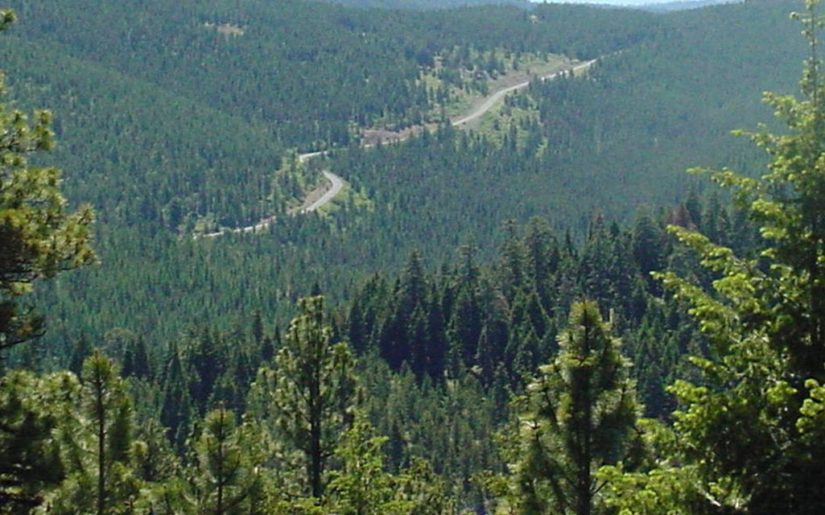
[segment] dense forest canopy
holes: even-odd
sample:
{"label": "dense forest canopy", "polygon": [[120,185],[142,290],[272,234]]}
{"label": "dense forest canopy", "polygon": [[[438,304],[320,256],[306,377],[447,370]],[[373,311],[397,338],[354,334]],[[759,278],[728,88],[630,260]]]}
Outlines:
{"label": "dense forest canopy", "polygon": [[[149,2],[16,2],[0,19],[9,89],[0,110],[0,513],[769,513],[816,513],[822,503],[823,323],[823,160],[825,89],[816,49],[821,25],[816,2],[756,1],[667,14],[563,5],[466,7],[435,12],[361,9],[298,1]],[[595,61],[578,72],[539,79],[495,105],[477,123],[455,127],[446,113],[464,113],[524,66],[571,66],[575,59]],[[346,179],[345,190],[318,213],[301,213],[303,197],[319,193],[327,169]],[[402,142],[366,146],[367,130],[409,130]],[[728,137],[730,130],[768,120],[772,109],[778,117],[746,140]],[[683,169],[695,164],[712,166],[705,174],[727,190],[721,193]],[[259,232],[206,233],[254,223],[269,220]],[[798,98],[793,79],[807,54]]]}
{"label": "dense forest canopy", "polygon": [[[459,245],[475,244],[483,261],[490,260],[505,238],[501,225],[510,218],[524,223],[533,215],[548,216],[554,229],[580,243],[597,213],[626,224],[632,221],[638,206],[670,206],[703,184],[681,172],[694,164],[719,164],[757,171],[762,159],[745,144],[724,136],[738,126],[753,126],[771,113],[757,101],[763,88],[790,92],[803,49],[787,16],[795,2],[767,2],[707,9],[665,16],[565,6],[537,7],[550,36],[568,47],[585,44],[603,52],[654,39],[604,59],[586,77],[535,85],[500,108],[487,130],[468,135],[450,128],[376,151],[342,150],[332,155],[328,166],[351,184],[332,209],[320,217],[280,217],[269,233],[252,238],[231,237],[212,241],[192,241],[187,236],[197,225],[216,220],[231,227],[270,213],[282,199],[301,194],[300,181],[276,182],[275,161],[291,152],[287,146],[268,137],[270,124],[247,123],[234,111],[211,115],[218,108],[210,102],[177,100],[164,88],[149,88],[143,93],[113,95],[93,89],[84,103],[63,80],[74,76],[68,71],[55,78],[52,86],[35,87],[37,82],[14,80],[16,93],[41,92],[37,97],[56,112],[78,113],[60,120],[61,139],[53,158],[67,169],[65,186],[70,199],[89,199],[98,209],[98,254],[105,265],[62,279],[44,300],[54,325],[60,327],[60,354],[80,337],[100,338],[113,327],[153,331],[152,338],[163,343],[203,320],[232,325],[261,305],[283,323],[291,316],[294,301],[318,283],[334,303],[344,299],[372,272],[400,269],[412,250],[419,249],[432,267],[451,259]],[[458,11],[448,25],[440,21],[449,13],[439,13],[435,26],[480,25],[489,17],[506,28],[508,8]],[[110,137],[120,126],[137,132],[125,139]],[[183,122],[194,126],[177,137],[168,134]],[[493,38],[495,33],[467,31],[480,39]],[[121,82],[84,81],[91,88]],[[356,11],[365,18],[389,14]],[[146,118],[156,109],[173,114]],[[24,31],[23,21],[7,37]],[[189,116],[178,110],[188,105],[193,109]],[[663,23],[681,28],[663,31]]]}

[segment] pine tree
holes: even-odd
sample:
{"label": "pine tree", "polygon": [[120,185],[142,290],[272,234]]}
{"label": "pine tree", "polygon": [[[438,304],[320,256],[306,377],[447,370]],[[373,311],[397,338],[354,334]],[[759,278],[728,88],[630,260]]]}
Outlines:
{"label": "pine tree", "polygon": [[653,279],[650,276],[650,272],[662,270],[662,243],[664,235],[661,229],[654,223],[649,214],[645,211],[638,215],[634,226],[632,240],[633,256],[640,271],[646,279],[652,283]]}
{"label": "pine tree", "polygon": [[552,309],[554,292],[552,286],[552,277],[558,271],[559,259],[558,244],[547,222],[539,218],[532,218],[528,225],[525,240],[525,245],[530,276],[543,308],[547,310]]}
{"label": "pine tree", "polygon": [[[33,124],[25,114],[0,102],[0,250],[0,351],[27,340],[42,333],[44,329],[43,318],[35,314],[31,308],[20,303],[21,298],[32,291],[33,283],[40,279],[52,277],[61,271],[91,263],[95,257],[90,245],[89,229],[93,216],[90,208],[82,207],[72,214],[65,211],[66,202],[60,190],[60,173],[56,168],[31,166],[27,159],[32,154],[53,148],[52,115],[47,111],[35,111]],[[0,31],[5,30],[14,20],[14,13],[8,10],[0,10]],[[0,74],[0,97],[5,96],[4,80]]]}
{"label": "pine tree", "polygon": [[88,357],[93,353],[94,348],[91,343],[91,341],[84,335],[82,335],[73,342],[69,365],[69,370],[79,376],[82,372],[83,364]]}
{"label": "pine tree", "polygon": [[516,223],[512,220],[508,220],[505,224],[504,230],[507,234],[507,238],[501,250],[501,256],[499,265],[500,281],[501,289],[506,299],[511,302],[518,292],[524,289],[525,285],[525,250],[518,235]]}
{"label": "pine tree", "polygon": [[218,335],[213,333],[208,329],[204,329],[190,348],[187,357],[193,373],[193,380],[192,399],[198,407],[200,414],[204,413],[221,372],[228,366],[228,357]]}
{"label": "pine tree", "polygon": [[262,476],[259,468],[263,458],[255,451],[254,433],[249,426],[236,427],[234,414],[221,406],[207,414],[203,422],[203,430],[194,446],[196,460],[190,473],[196,513],[207,513],[216,515],[265,513],[265,507],[261,505]]}
{"label": "pine tree", "polygon": [[28,372],[15,371],[0,379],[0,513],[28,513],[42,503],[46,492],[56,487],[65,476],[65,471],[54,435],[55,430],[61,418],[72,412],[73,397],[78,387],[76,379],[73,375],[65,373],[40,378]]}
{"label": "pine tree", "polygon": [[274,369],[260,369],[254,388],[258,391],[254,395],[267,399],[271,407],[271,414],[282,442],[303,454],[308,492],[311,496],[320,499],[325,489],[325,470],[342,433],[351,422],[353,405],[356,393],[356,379],[354,373],[354,359],[346,343],[334,344],[331,340],[331,329],[325,319],[323,297],[310,297],[299,301],[300,315],[292,320],[283,346],[276,355]]}
{"label": "pine tree", "polygon": [[595,495],[601,487],[594,474],[600,466],[619,462],[627,457],[637,409],[633,382],[628,377],[629,362],[621,355],[618,339],[611,336],[609,327],[602,319],[594,302],[583,301],[572,306],[568,327],[559,339],[560,351],[552,363],[540,367],[540,375],[528,386],[526,395],[516,404],[524,406],[518,419],[519,428],[514,475],[517,504],[521,512],[588,515],[594,511]]}
{"label": "pine tree", "polygon": [[60,426],[60,438],[64,463],[66,464],[68,476],[50,500],[52,513],[88,512],[103,515],[117,513],[127,513],[138,495],[139,481],[135,475],[131,449],[133,442],[133,419],[131,402],[126,392],[125,383],[119,376],[115,364],[97,351],[84,362],[82,378],[75,420],[63,420]]}
{"label": "pine tree", "polygon": [[384,467],[382,447],[386,441],[386,437],[377,436],[374,429],[362,414],[356,417],[354,424],[345,433],[335,452],[335,456],[341,463],[341,469],[332,472],[328,490],[328,508],[330,512],[352,515],[374,515],[410,513],[412,503],[398,501],[396,480]]}
{"label": "pine tree", "polygon": [[122,374],[125,379],[133,376],[139,379],[150,379],[152,375],[151,366],[145,342],[142,336],[137,336],[136,338],[129,341],[124,352]]}
{"label": "pine tree", "polygon": [[174,343],[169,350],[169,359],[164,376],[160,421],[168,430],[168,436],[177,451],[183,451],[184,443],[189,433],[194,413],[193,405],[189,391],[189,381],[177,347]]}

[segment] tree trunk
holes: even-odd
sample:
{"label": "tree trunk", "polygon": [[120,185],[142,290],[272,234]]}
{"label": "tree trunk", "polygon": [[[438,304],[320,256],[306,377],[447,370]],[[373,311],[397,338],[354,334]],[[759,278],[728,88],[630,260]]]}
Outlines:
{"label": "tree trunk", "polygon": [[103,400],[104,392],[103,379],[100,375],[100,371],[96,369],[95,386],[95,392],[96,396],[95,403],[95,410],[97,419],[98,431],[98,474],[97,497],[97,515],[105,515],[106,495],[105,489],[106,483],[105,451],[106,447],[105,414],[104,399]]}
{"label": "tree trunk", "polygon": [[321,429],[321,425],[320,418],[313,413],[310,431],[310,476],[312,496],[316,498],[320,498],[323,492],[321,479],[322,469]]}
{"label": "tree trunk", "polygon": [[[582,415],[582,422],[579,447],[578,469],[576,473],[576,515],[590,515],[592,507],[591,480],[591,470],[592,452],[591,448],[592,436],[592,418],[593,400],[591,396],[591,384],[593,380],[593,373],[591,369],[586,368],[579,372],[582,376],[578,388],[580,388],[580,403],[577,408]],[[582,356],[590,356],[592,349],[591,334],[593,321],[585,318],[584,325]]]}

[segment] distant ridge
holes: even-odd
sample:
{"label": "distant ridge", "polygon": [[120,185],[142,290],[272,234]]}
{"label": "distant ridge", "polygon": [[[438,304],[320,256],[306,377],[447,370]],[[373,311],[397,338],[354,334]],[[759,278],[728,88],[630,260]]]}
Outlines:
{"label": "distant ridge", "polygon": [[678,11],[702,8],[716,5],[738,3],[743,3],[744,0],[683,0],[664,3],[639,6],[642,9],[654,12],[665,12]]}
{"label": "distant ridge", "polygon": [[324,0],[329,2],[350,7],[363,8],[374,8],[408,10],[433,10],[492,5],[505,5],[518,7],[526,9],[532,8],[534,4],[527,0]]}

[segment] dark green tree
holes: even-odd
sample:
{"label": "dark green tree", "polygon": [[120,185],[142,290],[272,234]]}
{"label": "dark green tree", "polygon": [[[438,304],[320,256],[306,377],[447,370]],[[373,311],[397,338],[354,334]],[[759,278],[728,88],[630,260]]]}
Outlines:
{"label": "dark green tree", "polygon": [[60,420],[71,412],[72,396],[77,390],[76,378],[70,374],[64,373],[42,378],[28,372],[15,371],[0,379],[0,513],[29,513],[42,503],[46,492],[56,487],[66,475],[54,432]]}
{"label": "dark green tree", "polygon": [[145,380],[151,378],[152,374],[151,365],[145,341],[140,335],[134,339],[129,341],[124,351],[122,371],[123,378],[134,377]]}
{"label": "dark green tree", "polygon": [[183,450],[185,441],[189,434],[195,410],[190,393],[188,375],[185,371],[177,345],[173,344],[169,350],[169,359],[164,376],[160,415],[160,421],[167,429],[169,438],[178,452]]}

